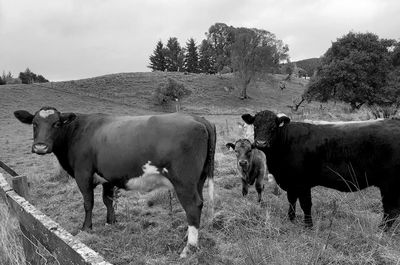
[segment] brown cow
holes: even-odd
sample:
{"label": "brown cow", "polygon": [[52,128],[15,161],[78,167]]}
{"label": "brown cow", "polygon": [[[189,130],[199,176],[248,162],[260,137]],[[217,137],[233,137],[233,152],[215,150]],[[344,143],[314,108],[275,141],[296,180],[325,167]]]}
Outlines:
{"label": "brown cow", "polygon": [[264,188],[263,180],[267,175],[268,182],[274,185],[273,194],[278,195],[279,193],[278,188],[274,179],[273,175],[268,173],[265,154],[261,151],[255,148],[252,144],[248,139],[240,139],[235,142],[235,144],[227,142],[226,146],[228,149],[231,148],[236,152],[237,160],[237,167],[238,171],[241,176],[242,184],[242,195],[245,196],[248,194],[248,186],[255,183],[255,187],[258,194],[258,202],[261,202],[262,198],[262,192]]}
{"label": "brown cow", "polygon": [[96,185],[101,183],[103,187],[103,201],[107,209],[107,223],[115,223],[115,214],[112,205],[113,190],[115,186],[119,188],[149,191],[161,187],[174,188],[178,198],[186,213],[188,225],[188,242],[180,256],[185,257],[198,243],[198,232],[203,201],[202,188],[207,177],[209,181],[210,198],[212,203],[214,159],[216,135],[215,126],[203,118],[179,113],[162,115],[140,116],[114,116],[102,114],[89,114],[61,113],[53,107],[43,107],[34,114],[21,110],[14,112],[17,119],[24,123],[33,125],[33,138],[32,152],[42,155],[49,153],[54,153],[63,168],[75,179],[84,199],[85,217],[82,230],[91,229],[92,225],[92,213],[94,197],[93,191]]}

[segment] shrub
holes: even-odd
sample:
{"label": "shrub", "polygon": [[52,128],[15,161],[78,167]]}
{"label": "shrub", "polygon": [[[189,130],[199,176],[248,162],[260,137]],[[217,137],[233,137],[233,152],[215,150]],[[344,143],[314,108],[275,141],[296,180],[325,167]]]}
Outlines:
{"label": "shrub", "polygon": [[167,105],[171,102],[176,100],[180,100],[185,96],[190,95],[190,90],[186,89],[184,85],[171,78],[168,78],[167,83],[164,83],[158,86],[155,91],[155,99],[158,105],[163,105],[163,106]]}

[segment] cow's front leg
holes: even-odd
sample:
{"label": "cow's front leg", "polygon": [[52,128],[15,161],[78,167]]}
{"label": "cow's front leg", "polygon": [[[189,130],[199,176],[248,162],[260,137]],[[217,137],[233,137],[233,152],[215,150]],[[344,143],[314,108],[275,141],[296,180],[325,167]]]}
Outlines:
{"label": "cow's front leg", "polygon": [[305,191],[299,196],[299,199],[300,205],[304,213],[304,220],[305,226],[309,228],[313,226],[313,223],[311,213],[312,204],[311,193],[311,189],[309,189]]}
{"label": "cow's front leg", "polygon": [[76,173],[75,172],[75,177],[79,190],[80,190],[83,197],[84,202],[85,216],[84,222],[82,228],[83,231],[86,231],[92,229],[92,213],[94,202],[94,192],[93,177],[93,173],[89,171],[86,171],[82,170]]}
{"label": "cow's front leg", "polygon": [[261,173],[257,178],[256,180],[255,187],[258,194],[258,202],[261,202],[262,200],[262,192],[264,189],[263,180],[263,176]]}
{"label": "cow's front leg", "polygon": [[242,180],[242,195],[245,196],[248,194],[248,185],[247,180],[246,182],[243,178]]}
{"label": "cow's front leg", "polygon": [[292,191],[288,190],[287,193],[287,197],[289,202],[289,206],[288,215],[290,221],[294,221],[296,214],[296,207],[297,197],[298,199],[297,194]]}
{"label": "cow's front leg", "polygon": [[114,187],[112,184],[108,183],[104,183],[103,186],[103,195],[102,193],[103,202],[105,205],[107,209],[107,216],[106,221],[108,224],[112,224],[116,222],[115,214],[113,205],[114,197]]}

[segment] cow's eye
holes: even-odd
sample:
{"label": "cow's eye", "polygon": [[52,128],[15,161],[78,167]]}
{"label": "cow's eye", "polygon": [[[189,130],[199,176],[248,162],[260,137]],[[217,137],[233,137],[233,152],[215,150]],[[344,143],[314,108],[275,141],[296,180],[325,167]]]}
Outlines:
{"label": "cow's eye", "polygon": [[58,121],[54,123],[53,126],[55,128],[57,128],[61,126],[61,122],[59,121]]}

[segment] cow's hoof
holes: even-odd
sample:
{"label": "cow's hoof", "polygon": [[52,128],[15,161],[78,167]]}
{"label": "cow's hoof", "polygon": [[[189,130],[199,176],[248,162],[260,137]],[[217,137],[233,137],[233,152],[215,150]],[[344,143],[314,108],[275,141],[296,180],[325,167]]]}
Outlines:
{"label": "cow's hoof", "polygon": [[198,247],[193,245],[187,244],[180,255],[180,258],[186,258],[197,251]]}

